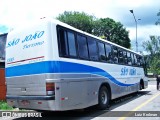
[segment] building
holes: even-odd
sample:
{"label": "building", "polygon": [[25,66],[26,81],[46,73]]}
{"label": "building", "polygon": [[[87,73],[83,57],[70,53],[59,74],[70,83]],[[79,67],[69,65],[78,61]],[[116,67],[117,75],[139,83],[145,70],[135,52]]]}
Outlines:
{"label": "building", "polygon": [[7,36],[7,34],[4,34],[0,35],[0,100],[5,100],[6,98],[6,92],[5,77],[5,47]]}

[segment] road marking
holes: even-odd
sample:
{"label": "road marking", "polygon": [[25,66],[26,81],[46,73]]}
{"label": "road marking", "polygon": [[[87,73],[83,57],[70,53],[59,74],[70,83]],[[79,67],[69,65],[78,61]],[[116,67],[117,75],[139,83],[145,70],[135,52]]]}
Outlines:
{"label": "road marking", "polygon": [[149,99],[145,102],[141,104],[132,110],[127,114],[126,113],[125,117],[121,117],[117,120],[124,120],[132,114],[133,112],[138,110],[147,104],[160,95],[160,93],[157,94],[153,96],[153,97]]}

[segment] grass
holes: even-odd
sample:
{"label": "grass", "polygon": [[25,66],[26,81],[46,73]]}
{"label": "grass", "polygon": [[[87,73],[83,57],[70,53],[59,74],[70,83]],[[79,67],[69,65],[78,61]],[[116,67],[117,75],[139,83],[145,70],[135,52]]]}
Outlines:
{"label": "grass", "polygon": [[0,101],[0,110],[13,110],[14,108],[8,105],[6,101]]}

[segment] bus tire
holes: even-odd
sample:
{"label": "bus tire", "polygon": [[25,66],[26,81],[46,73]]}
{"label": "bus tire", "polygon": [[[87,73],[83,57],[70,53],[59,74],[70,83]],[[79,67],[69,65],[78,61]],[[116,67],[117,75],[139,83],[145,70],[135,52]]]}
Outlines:
{"label": "bus tire", "polygon": [[144,83],[142,79],[140,82],[140,90],[144,89]]}
{"label": "bus tire", "polygon": [[110,101],[109,95],[110,97],[108,89],[104,86],[102,86],[99,91],[98,98],[98,108],[102,110],[106,109],[109,105],[109,99]]}

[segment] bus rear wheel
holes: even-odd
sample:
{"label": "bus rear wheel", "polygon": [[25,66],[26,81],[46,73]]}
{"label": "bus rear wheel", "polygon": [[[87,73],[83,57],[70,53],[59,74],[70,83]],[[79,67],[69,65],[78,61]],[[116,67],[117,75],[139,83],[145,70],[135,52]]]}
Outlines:
{"label": "bus rear wheel", "polygon": [[98,108],[102,110],[107,108],[109,106],[109,102],[110,98],[109,97],[109,93],[108,89],[104,86],[102,86],[99,91],[98,100]]}

